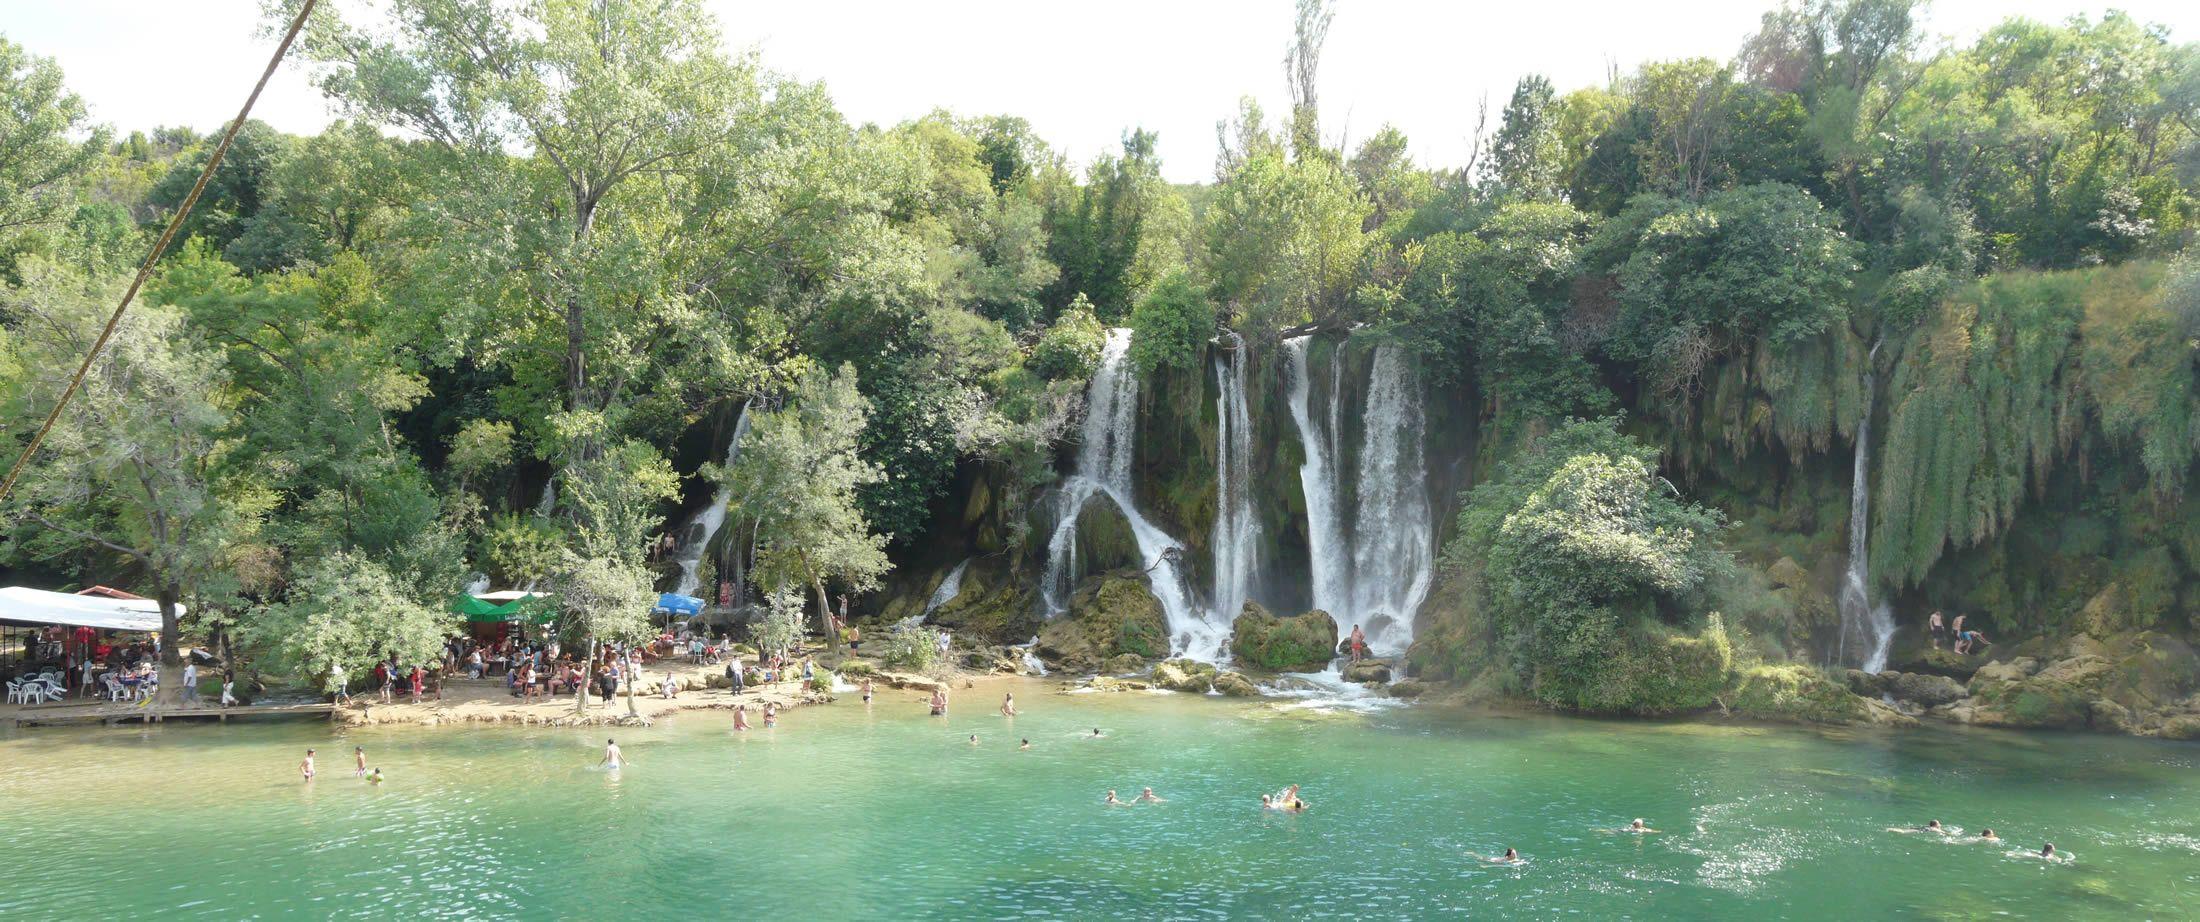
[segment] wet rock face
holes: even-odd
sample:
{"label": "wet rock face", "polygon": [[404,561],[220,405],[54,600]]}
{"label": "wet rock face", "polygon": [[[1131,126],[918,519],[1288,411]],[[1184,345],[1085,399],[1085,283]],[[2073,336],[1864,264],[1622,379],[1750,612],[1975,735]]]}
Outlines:
{"label": "wet rock face", "polygon": [[2200,730],[2200,695],[2192,694],[2200,681],[2200,657],[2176,637],[2142,630],[2101,638],[2082,635],[2068,640],[2057,653],[2046,658],[2021,657],[1980,667],[1968,686],[1969,698],[1948,708],[1947,717],[1977,724],[2009,727],[2082,729],[2177,738]]}
{"label": "wet rock face", "polygon": [[1334,658],[1338,635],[1336,623],[1327,612],[1316,610],[1295,616],[1277,617],[1255,602],[1247,601],[1233,625],[1231,651],[1237,662],[1250,668],[1273,672],[1319,672]]}

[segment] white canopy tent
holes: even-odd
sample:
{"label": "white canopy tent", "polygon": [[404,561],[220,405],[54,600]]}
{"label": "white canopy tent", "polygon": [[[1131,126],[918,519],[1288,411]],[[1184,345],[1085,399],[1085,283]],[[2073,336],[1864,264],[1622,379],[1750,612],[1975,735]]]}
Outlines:
{"label": "white canopy tent", "polygon": [[[157,601],[149,599],[119,599],[54,592],[23,587],[0,588],[0,620],[33,624],[52,624],[108,630],[151,632],[160,630],[162,624]],[[180,603],[177,608],[179,616],[185,610]]]}

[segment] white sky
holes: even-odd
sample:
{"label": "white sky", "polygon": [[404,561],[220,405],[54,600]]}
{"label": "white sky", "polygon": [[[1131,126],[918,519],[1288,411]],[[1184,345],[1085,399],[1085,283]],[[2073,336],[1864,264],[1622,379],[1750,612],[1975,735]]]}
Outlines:
{"label": "white sky", "polygon": [[[1079,162],[1115,147],[1126,127],[1158,130],[1165,173],[1175,181],[1203,181],[1211,175],[1215,121],[1234,114],[1239,96],[1255,95],[1273,117],[1287,109],[1280,61],[1291,30],[1292,0],[776,0],[710,0],[731,48],[758,48],[767,67],[805,80],[823,80],[851,120],[891,124],[942,107],[966,115],[1006,113],[1027,117],[1041,136]],[[1728,60],[1775,0],[1697,0],[1688,4],[1575,0],[1510,3],[1342,0],[1322,59],[1321,94],[1325,135],[1356,143],[1387,121],[1405,130],[1423,164],[1458,164],[1468,152],[1478,100],[1487,95],[1494,120],[1519,75],[1541,71],[1564,90],[1600,83],[1610,66],[1630,69],[1641,61],[1702,55]],[[271,51],[271,39],[258,37],[259,0],[0,0],[0,34],[62,64],[71,88],[88,100],[95,118],[127,131],[179,123],[210,132],[234,113]],[[2080,0],[1941,0],[1928,11],[1930,32],[1968,38],[2010,14],[2057,21],[2080,11],[2096,17],[2107,7]],[[311,133],[332,118],[300,70],[292,65],[264,93],[255,115],[284,131]],[[2114,6],[2170,28],[2178,41],[2200,39],[2200,1],[2118,0]]]}

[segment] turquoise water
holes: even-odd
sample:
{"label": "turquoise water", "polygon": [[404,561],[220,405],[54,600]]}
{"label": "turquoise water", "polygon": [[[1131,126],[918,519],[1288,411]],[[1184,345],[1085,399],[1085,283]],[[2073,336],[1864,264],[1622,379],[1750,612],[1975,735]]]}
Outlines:
{"label": "turquoise water", "polygon": [[[616,774],[594,770],[606,731],[502,728],[334,730],[318,723],[10,732],[0,738],[7,872],[0,876],[0,913],[22,918],[255,917],[644,918],[672,916],[1153,918],[1550,916],[1841,919],[1891,917],[2183,918],[2200,909],[2200,747],[2113,738],[1958,731],[1823,734],[1789,729],[1472,716],[1423,707],[1341,715],[1183,695],[1061,695],[1027,684],[1014,721],[995,715],[979,691],[962,694],[950,719],[928,718],[908,693],[787,712],[778,730],[733,734],[726,712],[687,712],[648,731],[612,731],[635,764]],[[2005,835],[2003,848],[1884,831],[1928,819]],[[1257,795],[1297,781],[1315,809],[1301,816],[1261,813]],[[350,747],[363,744],[390,781],[376,788],[350,777]],[[2077,857],[2053,866],[2006,853],[2048,839]],[[1169,803],[1109,809],[1098,802],[1109,787],[1128,798],[1151,784]],[[1530,860],[1518,868],[1480,867],[1463,856],[1512,846]],[[294,768],[306,745],[321,749],[322,778],[301,784]],[[1602,832],[1640,815],[1662,833],[1640,837]]]}

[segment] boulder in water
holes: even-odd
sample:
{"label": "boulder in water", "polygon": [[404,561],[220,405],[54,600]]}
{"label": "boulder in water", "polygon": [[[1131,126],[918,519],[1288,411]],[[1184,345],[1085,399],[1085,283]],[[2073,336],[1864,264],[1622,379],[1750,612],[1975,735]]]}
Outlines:
{"label": "boulder in water", "polygon": [[[1037,655],[1047,661],[1074,672],[1115,671],[1129,672],[1143,670],[1145,661],[1167,655],[1168,633],[1163,611],[1141,575],[1126,570],[1094,577],[1073,596],[1067,616],[1048,622],[1038,632]],[[1128,654],[1140,660],[1136,665],[1117,671],[1114,661]]]}
{"label": "boulder in water", "polygon": [[1182,692],[1205,693],[1213,684],[1218,671],[1213,665],[1187,659],[1178,659],[1157,664],[1153,671],[1153,682],[1158,687]]}
{"label": "boulder in water", "polygon": [[1885,678],[1884,693],[1902,701],[1911,702],[1926,708],[1954,703],[1968,696],[1965,686],[1946,676],[1917,673],[1890,672],[1881,674]]}
{"label": "boulder in water", "polygon": [[1129,675],[1144,671],[1146,663],[1145,659],[1137,654],[1125,653],[1110,658],[1104,663],[1102,671],[1107,673],[1119,675]]}
{"label": "boulder in water", "polygon": [[1392,665],[1386,660],[1364,659],[1359,662],[1348,664],[1341,670],[1342,676],[1346,681],[1362,684],[1387,684],[1392,676]]}
{"label": "boulder in water", "polygon": [[1215,674],[1213,681],[1213,689],[1224,695],[1232,697],[1255,697],[1259,695],[1258,688],[1245,676],[1239,673],[1226,671],[1220,671]]}
{"label": "boulder in water", "polygon": [[1256,602],[1247,601],[1233,624],[1231,649],[1237,661],[1246,666],[1273,672],[1319,672],[1333,658],[1339,637],[1335,620],[1326,612],[1317,609],[1297,616],[1277,617]]}

